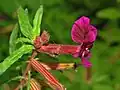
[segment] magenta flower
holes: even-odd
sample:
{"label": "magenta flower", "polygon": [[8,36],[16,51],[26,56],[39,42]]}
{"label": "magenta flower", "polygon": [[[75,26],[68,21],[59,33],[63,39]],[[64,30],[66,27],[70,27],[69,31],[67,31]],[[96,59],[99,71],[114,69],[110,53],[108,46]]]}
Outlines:
{"label": "magenta flower", "polygon": [[87,60],[90,58],[91,54],[89,50],[91,49],[96,38],[97,34],[97,29],[93,26],[90,24],[90,19],[88,17],[82,16],[81,18],[76,21],[75,22],[73,25],[71,33],[72,39],[73,41],[79,44],[80,44],[80,50],[79,48],[78,52],[77,52],[72,56],[76,57],[80,57],[82,61],[82,64],[86,67],[90,67],[91,65],[91,63]]}

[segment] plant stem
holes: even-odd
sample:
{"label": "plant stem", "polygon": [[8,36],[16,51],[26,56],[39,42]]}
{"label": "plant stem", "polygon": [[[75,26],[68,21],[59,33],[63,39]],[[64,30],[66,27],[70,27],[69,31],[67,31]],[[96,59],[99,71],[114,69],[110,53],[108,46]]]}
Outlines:
{"label": "plant stem", "polygon": [[[31,63],[29,62],[23,74],[23,77],[27,78],[27,74],[31,67]],[[19,82],[21,83],[13,90],[19,90],[20,87],[25,84],[26,80],[23,79]],[[35,56],[37,55],[37,52],[36,51],[33,51],[31,56],[28,60],[28,61],[32,61],[30,60],[36,57]]]}
{"label": "plant stem", "polygon": [[80,51],[80,46],[78,45],[68,45],[54,44],[47,44],[49,45],[44,45],[37,49],[38,52],[41,52],[49,54],[69,54],[73,55]]}

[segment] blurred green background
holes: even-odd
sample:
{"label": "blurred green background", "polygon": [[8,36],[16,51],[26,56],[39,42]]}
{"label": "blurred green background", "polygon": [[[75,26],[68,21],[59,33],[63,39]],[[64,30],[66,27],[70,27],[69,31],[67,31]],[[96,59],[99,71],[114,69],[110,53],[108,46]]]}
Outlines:
{"label": "blurred green background", "polygon": [[[92,70],[89,74],[91,73],[91,76],[89,80],[86,80],[86,75],[87,70],[83,67],[78,67],[77,72],[72,69],[71,70],[67,70],[62,73],[58,71],[52,71],[52,72],[68,90],[120,90],[120,36],[120,0],[0,0],[0,62],[1,62],[9,55],[8,51],[9,47],[9,40],[10,34],[17,20],[16,10],[20,5],[24,8],[28,8],[29,12],[29,17],[32,22],[33,16],[38,8],[39,8],[40,4],[44,4],[44,13],[42,23],[42,30],[47,30],[50,34],[51,35],[50,42],[52,43],[69,44],[76,44],[71,39],[71,31],[72,25],[76,19],[80,17],[81,16],[87,16],[91,19],[91,23],[95,25],[98,30],[98,34],[97,39],[94,44],[94,46],[91,51],[92,53],[91,61],[93,65]],[[12,65],[13,66],[6,71],[0,78],[0,85],[17,76],[21,75],[25,66],[25,61],[24,61],[26,57],[25,56],[20,60]],[[62,55],[57,58],[53,58],[47,55],[42,54],[40,55],[41,61],[48,62],[49,61],[56,62],[79,62],[79,59],[74,58],[71,56]],[[7,84],[4,84],[3,87],[1,86],[0,90],[9,90],[9,88],[14,88],[18,82],[19,80],[15,81],[13,81]],[[1,89],[6,86],[6,89]]]}

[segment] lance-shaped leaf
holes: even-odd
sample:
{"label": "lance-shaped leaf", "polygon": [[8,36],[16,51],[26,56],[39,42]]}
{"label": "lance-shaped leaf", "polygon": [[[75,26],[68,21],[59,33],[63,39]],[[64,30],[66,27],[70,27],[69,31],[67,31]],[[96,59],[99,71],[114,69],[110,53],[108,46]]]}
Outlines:
{"label": "lance-shaped leaf", "polygon": [[16,44],[15,43],[17,39],[19,27],[18,28],[18,24],[16,24],[10,36],[9,45],[9,51],[10,55],[14,50],[15,52]]}
{"label": "lance-shaped leaf", "polygon": [[20,26],[21,31],[24,36],[30,39],[32,39],[32,27],[29,21],[28,14],[28,10],[26,9],[25,11],[21,6],[18,10],[18,18]]}
{"label": "lance-shaped leaf", "polygon": [[15,51],[2,62],[0,64],[0,75],[2,75],[10,66],[20,58],[22,57],[22,55],[29,53],[32,51],[33,47],[32,45],[23,45],[22,47]]}
{"label": "lance-shaped leaf", "polygon": [[41,5],[39,9],[37,11],[34,18],[33,23],[33,35],[34,39],[37,38],[35,37],[40,35],[40,27],[42,19],[43,11],[43,6]]}

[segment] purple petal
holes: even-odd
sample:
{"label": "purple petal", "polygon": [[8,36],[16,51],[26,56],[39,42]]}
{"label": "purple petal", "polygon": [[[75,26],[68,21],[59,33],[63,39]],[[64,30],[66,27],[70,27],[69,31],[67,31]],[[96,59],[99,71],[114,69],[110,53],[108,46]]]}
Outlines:
{"label": "purple petal", "polygon": [[90,31],[93,31],[95,36],[97,36],[97,29],[92,25],[90,25],[89,28]]}
{"label": "purple petal", "polygon": [[84,40],[84,35],[81,31],[81,28],[80,30],[76,24],[74,24],[72,28],[71,34],[72,38],[73,41],[77,43],[82,43]]}
{"label": "purple petal", "polygon": [[82,43],[84,41],[84,37],[85,33],[89,32],[88,31],[88,27],[90,22],[90,19],[84,16],[82,17],[76,21],[75,22],[72,28],[71,34],[72,38],[72,40],[78,43]]}
{"label": "purple petal", "polygon": [[84,33],[87,32],[88,32],[88,27],[90,23],[90,19],[88,17],[82,16],[80,19],[75,22],[76,23],[78,23],[79,24],[81,29],[82,29]]}
{"label": "purple petal", "polygon": [[97,33],[97,30],[94,26],[90,25],[90,19],[84,16],[82,17],[76,21],[75,22],[72,28],[71,34],[72,38],[73,41],[77,43],[90,42],[91,42],[95,41]]}
{"label": "purple petal", "polygon": [[97,30],[94,26],[90,25],[89,27],[89,31],[88,34],[87,34],[84,42],[94,42],[96,38],[97,34]]}
{"label": "purple petal", "polygon": [[82,60],[82,64],[87,68],[92,66],[92,65],[88,60],[87,58],[81,58]]}

